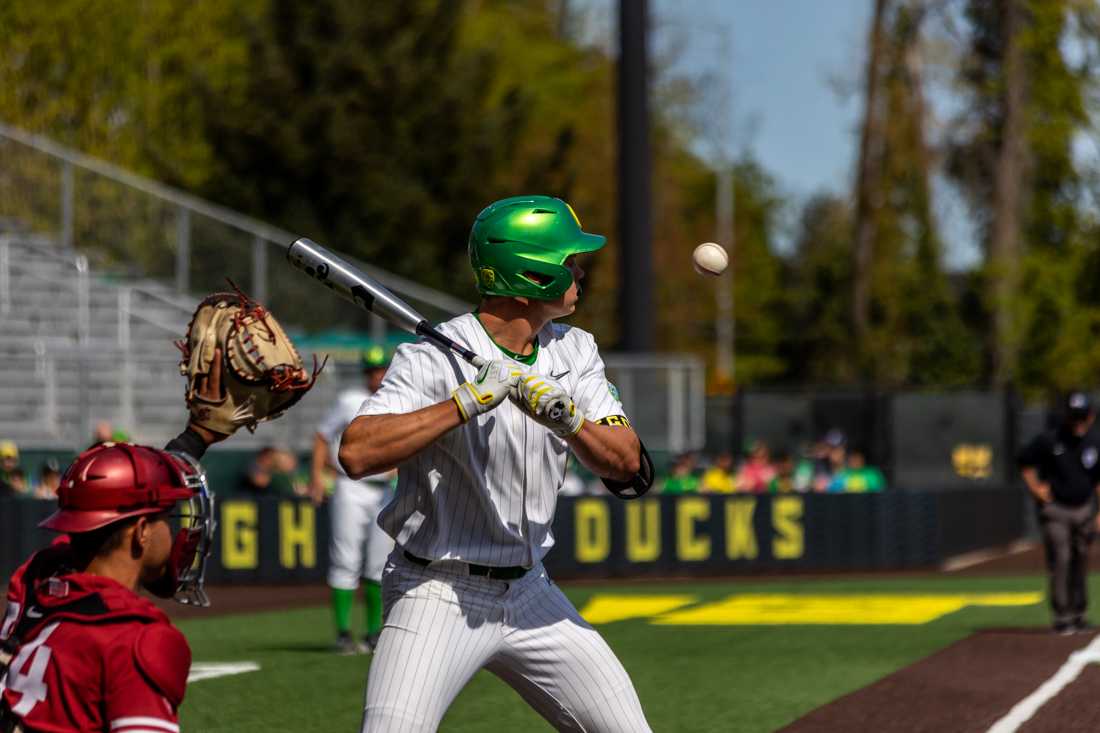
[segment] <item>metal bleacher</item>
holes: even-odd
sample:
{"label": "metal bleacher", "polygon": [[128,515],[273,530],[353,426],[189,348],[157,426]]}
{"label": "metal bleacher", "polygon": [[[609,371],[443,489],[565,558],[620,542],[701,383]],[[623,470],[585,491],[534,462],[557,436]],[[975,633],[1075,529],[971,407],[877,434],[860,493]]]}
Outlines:
{"label": "metal bleacher", "polygon": [[[104,419],[136,441],[158,446],[178,433],[186,421],[178,351],[172,342],[182,337],[199,294],[224,287],[224,276],[231,275],[260,301],[269,303],[266,294],[310,286],[278,262],[293,234],[0,122],[0,439],[14,440],[22,449],[79,449],[89,444],[94,424]],[[226,446],[238,450],[273,444],[296,450],[309,448],[317,422],[342,388],[361,379],[354,365],[329,364],[310,393],[288,415],[237,436]],[[443,317],[468,307],[460,300],[361,262],[359,266],[432,317]],[[117,266],[126,252],[150,255],[152,264]],[[370,318],[371,337],[383,338],[386,325],[378,318]],[[297,326],[292,313],[279,313],[285,326]]]}
{"label": "metal bleacher", "polygon": [[[180,354],[172,342],[183,335],[196,299],[178,295],[166,284],[148,280],[120,280],[95,273],[83,255],[55,244],[49,237],[10,232],[0,233],[0,370],[0,435],[26,448],[80,447],[88,442],[94,422],[106,419],[141,443],[162,444],[180,430],[186,418],[182,399],[184,383],[177,366]],[[339,389],[356,376],[337,367],[326,371],[311,394],[286,418],[260,426],[254,436],[244,432],[232,442],[235,449],[271,443],[298,449],[307,447],[316,423]]]}

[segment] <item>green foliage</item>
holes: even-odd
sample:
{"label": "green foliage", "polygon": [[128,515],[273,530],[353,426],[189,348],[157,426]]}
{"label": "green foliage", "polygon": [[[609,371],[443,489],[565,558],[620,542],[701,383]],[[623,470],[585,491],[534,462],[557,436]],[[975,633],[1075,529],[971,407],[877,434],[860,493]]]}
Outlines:
{"label": "green foliage", "polygon": [[821,194],[809,200],[802,210],[792,256],[788,258],[786,265],[787,292],[783,352],[790,366],[788,377],[792,382],[838,384],[851,383],[857,375],[858,354],[850,325],[852,260],[851,253],[852,213],[847,200],[833,195]]}
{"label": "green foliage", "polygon": [[[783,320],[786,295],[781,278],[781,260],[773,248],[785,203],[772,176],[748,156],[733,165],[734,242],[730,251],[733,279],[701,279],[690,264],[692,251],[699,242],[715,240],[716,175],[688,153],[659,156],[656,179],[666,183],[657,188],[655,227],[657,242],[654,261],[657,310],[662,316],[657,339],[664,349],[696,352],[708,360],[709,373],[714,376],[717,305],[717,288],[732,286],[736,340],[735,382],[740,385],[767,382],[785,373],[786,366],[777,350],[788,325]],[[713,385],[722,389],[730,385]]]}
{"label": "green foliage", "polygon": [[306,4],[285,0],[272,0],[261,23],[248,34],[251,61],[243,95],[234,104],[215,93],[203,97],[205,134],[216,153],[218,168],[201,189],[209,196],[426,283],[452,290],[468,290],[471,275],[456,284],[453,273],[464,272],[464,243],[472,215],[484,204],[484,172],[494,170],[513,148],[517,110],[509,97],[488,105],[487,92],[495,61],[489,54],[459,54],[457,36],[463,10],[462,3],[423,1],[392,4],[334,0]]}
{"label": "green foliage", "polygon": [[249,61],[241,30],[252,20],[262,0],[237,0],[232,3],[180,3],[169,0],[151,0],[136,5],[108,0],[52,0],[48,2],[17,1],[0,3],[0,32],[5,40],[0,52],[0,107],[6,120],[139,172],[185,186],[194,186],[208,179],[214,154],[201,126],[202,116],[194,94],[196,83],[217,91],[219,95],[232,96]]}
{"label": "green foliage", "polygon": [[[1083,196],[1084,164],[1074,158],[1074,138],[1091,126],[1086,100],[1097,90],[1090,64],[1099,38],[1096,6],[1071,0],[1028,0],[1023,3],[1023,20],[1019,33],[1025,78],[1024,113],[1025,163],[1020,207],[1023,258],[1020,264],[1019,289],[1010,306],[1015,333],[1010,337],[1019,343],[1018,388],[1035,395],[1051,387],[1066,388],[1072,385],[1095,385],[1100,352],[1090,334],[1096,329],[1096,292],[1083,274],[1095,271],[1096,254],[1090,214]],[[956,127],[962,131],[949,146],[946,170],[967,197],[988,243],[995,213],[992,172],[998,147],[1003,143],[1004,111],[1001,101],[1006,80],[1003,59],[1006,29],[1003,4],[974,0],[965,6],[970,36],[957,73],[967,103]],[[1070,64],[1067,46],[1076,45],[1081,64]],[[990,271],[984,276],[987,282],[1004,274]]]}

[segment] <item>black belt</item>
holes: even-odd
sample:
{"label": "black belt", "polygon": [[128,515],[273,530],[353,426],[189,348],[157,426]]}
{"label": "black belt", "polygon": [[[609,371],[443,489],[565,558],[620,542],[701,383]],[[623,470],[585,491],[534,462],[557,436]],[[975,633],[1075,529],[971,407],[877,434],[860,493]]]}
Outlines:
{"label": "black belt", "polygon": [[[513,580],[523,577],[530,569],[522,566],[488,566],[470,563],[464,563],[468,568],[469,574],[500,580]],[[423,567],[429,566],[432,561],[414,555],[408,551],[403,550],[404,557],[411,562]]]}

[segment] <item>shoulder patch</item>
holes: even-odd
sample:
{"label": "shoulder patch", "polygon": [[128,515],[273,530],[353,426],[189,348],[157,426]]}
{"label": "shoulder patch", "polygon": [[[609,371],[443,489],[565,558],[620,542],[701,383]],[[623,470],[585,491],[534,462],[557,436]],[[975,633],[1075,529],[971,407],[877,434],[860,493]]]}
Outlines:
{"label": "shoulder patch", "polygon": [[612,397],[617,401],[621,402],[620,392],[616,385],[608,380],[607,382],[608,390]]}
{"label": "shoulder patch", "polygon": [[135,662],[138,668],[154,687],[177,708],[183,702],[191,662],[191,651],[185,638],[179,630],[167,623],[155,623],[146,626],[140,631],[134,645]]}

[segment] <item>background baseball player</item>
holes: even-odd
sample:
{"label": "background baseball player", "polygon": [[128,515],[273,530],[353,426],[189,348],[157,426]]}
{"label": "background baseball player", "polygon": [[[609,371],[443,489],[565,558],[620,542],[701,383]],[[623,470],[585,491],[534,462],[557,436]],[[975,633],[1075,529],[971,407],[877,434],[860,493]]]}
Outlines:
{"label": "background baseball player", "polygon": [[652,482],[652,468],[607,379],[592,335],[552,321],[574,312],[583,274],[575,255],[600,249],[605,238],[583,232],[573,210],[560,199],[527,195],[496,202],[478,214],[470,236],[469,253],[483,300],[477,312],[456,317],[439,328],[491,362],[478,370],[428,342],[400,346],[383,384],[344,433],[339,458],[350,476],[359,476],[399,466],[397,495],[383,510],[379,523],[398,542],[383,575],[386,620],[368,680],[363,731],[435,731],[452,700],[480,667],[496,673],[558,730],[646,732],[649,728],[630,678],[605,642],[549,579],[540,561],[555,542],[550,529],[569,451],[623,497],[640,496]]}
{"label": "background baseball player", "polygon": [[[349,654],[373,650],[382,626],[381,576],[386,559],[393,547],[393,541],[377,524],[378,513],[392,492],[392,484],[397,472],[389,471],[356,480],[348,478],[339,465],[337,458],[341,435],[370,395],[379,389],[393,353],[380,345],[375,345],[362,352],[365,386],[343,391],[319,425],[314,440],[311,467],[311,494],[316,504],[324,500],[324,471],[329,467],[338,472],[330,508],[331,530],[328,579],[337,638],[336,649],[338,653]],[[362,645],[355,640],[351,631],[351,610],[362,577],[367,627]]]}

